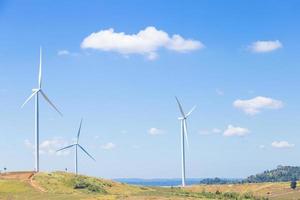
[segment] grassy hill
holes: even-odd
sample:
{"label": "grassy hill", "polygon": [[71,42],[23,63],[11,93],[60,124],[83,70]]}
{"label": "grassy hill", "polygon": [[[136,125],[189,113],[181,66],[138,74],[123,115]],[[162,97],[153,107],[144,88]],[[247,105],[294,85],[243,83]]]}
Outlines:
{"label": "grassy hill", "polygon": [[254,198],[253,194],[244,193],[239,194],[235,192],[223,191],[208,191],[193,189],[193,187],[184,189],[178,188],[147,187],[133,186],[112,181],[85,176],[80,175],[76,177],[74,174],[61,172],[56,172],[52,173],[38,173],[33,175],[27,174],[26,176],[22,173],[5,176],[0,176],[0,199],[33,200],[47,199],[48,200],[83,200],[112,200],[116,199],[145,200],[189,200],[198,199],[202,200],[211,199],[224,199],[228,200],[232,199],[236,200],[249,199],[263,199],[261,198]]}
{"label": "grassy hill", "polygon": [[290,181],[293,179],[300,180],[300,167],[292,166],[278,166],[276,169],[264,171],[265,172],[254,175],[248,177],[245,181],[246,182],[252,183],[267,182],[279,182]]}

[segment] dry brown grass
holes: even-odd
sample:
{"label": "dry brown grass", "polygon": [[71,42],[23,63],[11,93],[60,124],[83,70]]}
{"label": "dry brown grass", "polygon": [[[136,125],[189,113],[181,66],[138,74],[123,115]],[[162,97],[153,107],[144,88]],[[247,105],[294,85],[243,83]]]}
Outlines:
{"label": "dry brown grass", "polygon": [[[272,200],[300,200],[300,189],[292,190],[289,182],[273,183],[238,184],[216,185],[199,185],[187,187],[183,190],[174,188],[143,187],[127,185],[109,180],[95,178],[91,177],[81,176],[80,177],[91,183],[102,185],[106,192],[107,193],[92,193],[81,190],[75,190],[71,184],[75,174],[58,172],[54,173],[41,173],[35,174],[32,172],[13,172],[15,173],[0,174],[0,199],[13,197],[13,199],[56,199],[70,199],[74,200],[78,199],[91,200],[117,200],[121,199],[128,200],[186,200],[197,199],[201,200],[208,199],[201,195],[203,191],[215,194],[217,190],[222,193],[231,192],[242,194],[248,193],[260,197],[267,197]],[[30,184],[31,176],[35,184],[40,187],[45,188],[45,192],[42,192],[32,185]],[[224,196],[214,196],[217,198],[209,198],[212,199],[224,199]]]}
{"label": "dry brown grass", "polygon": [[[185,189],[191,192],[201,192],[203,191],[216,193],[214,192],[219,191],[223,193],[226,192],[234,192],[242,194],[249,193],[251,193],[256,196],[261,197],[268,197],[269,199],[284,200],[289,200],[287,199],[296,200],[300,200],[300,190],[298,187],[295,191],[290,188],[290,183],[288,182],[278,182],[274,183],[258,183],[240,184],[236,184],[214,185],[200,185],[188,187]],[[300,183],[298,183],[299,187]]]}

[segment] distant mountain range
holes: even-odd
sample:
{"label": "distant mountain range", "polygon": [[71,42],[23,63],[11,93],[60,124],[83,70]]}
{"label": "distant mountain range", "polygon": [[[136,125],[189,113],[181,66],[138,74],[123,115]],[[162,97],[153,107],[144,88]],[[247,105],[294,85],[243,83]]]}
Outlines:
{"label": "distant mountain range", "polygon": [[[118,179],[113,179],[116,181],[128,184],[136,185],[153,186],[176,186],[181,185],[181,179],[179,178],[162,179],[158,178],[154,179],[149,179],[131,178],[120,178]],[[200,183],[202,179],[198,178],[190,178],[186,179],[186,184],[189,185],[199,184]]]}
{"label": "distant mountain range", "polygon": [[[188,185],[201,184],[227,184],[246,183],[250,183],[273,182],[283,182],[290,181],[293,179],[300,180],[300,167],[294,166],[283,166],[279,165],[276,169],[271,170],[267,170],[262,173],[256,174],[257,175],[252,175],[244,179],[230,178],[190,178],[186,180]],[[177,186],[181,184],[181,178],[167,179],[149,179],[127,178],[118,178],[120,179],[115,179],[116,181],[134,185],[155,186]]]}

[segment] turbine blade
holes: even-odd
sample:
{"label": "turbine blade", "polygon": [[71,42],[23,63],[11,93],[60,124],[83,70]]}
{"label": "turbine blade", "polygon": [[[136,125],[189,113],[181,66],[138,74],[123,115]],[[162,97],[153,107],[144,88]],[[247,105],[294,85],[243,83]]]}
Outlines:
{"label": "turbine blade", "polygon": [[180,111],[182,115],[182,117],[185,117],[185,115],[182,107],[177,97],[175,96],[177,103],[179,107]]}
{"label": "turbine blade", "polygon": [[187,113],[186,117],[187,117],[195,110],[196,106],[196,105]]}
{"label": "turbine blade", "polygon": [[79,128],[77,136],[77,145],[79,141],[79,137],[81,132],[82,123],[83,119],[81,119]]}
{"label": "turbine blade", "polygon": [[56,151],[57,152],[70,148],[74,146],[76,144],[72,144],[72,145],[67,146]]}
{"label": "turbine blade", "polygon": [[185,118],[183,121],[184,129],[184,133],[186,140],[186,142],[189,149],[188,133],[187,130],[187,124]]}
{"label": "turbine blade", "polygon": [[84,148],[80,145],[78,143],[78,145],[89,157],[95,161],[96,161]]}
{"label": "turbine blade", "polygon": [[22,109],[25,105],[25,103],[26,105],[29,100],[30,102],[30,99],[39,91],[36,91],[32,93],[26,100],[22,105],[21,107]]}
{"label": "turbine blade", "polygon": [[42,84],[42,47],[40,47],[40,56],[39,71],[39,75],[38,80],[39,88],[41,88]]}
{"label": "turbine blade", "polygon": [[42,95],[49,104],[62,116],[64,116],[62,114],[57,108],[50,100],[42,90],[40,90],[40,91]]}

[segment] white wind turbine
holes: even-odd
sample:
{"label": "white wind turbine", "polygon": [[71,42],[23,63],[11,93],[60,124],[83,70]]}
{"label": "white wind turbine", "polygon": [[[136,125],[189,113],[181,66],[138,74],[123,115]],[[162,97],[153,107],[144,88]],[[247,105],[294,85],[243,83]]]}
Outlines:
{"label": "white wind turbine", "polygon": [[189,146],[188,139],[187,125],[186,120],[189,115],[193,112],[196,107],[195,105],[187,114],[185,114],[181,105],[177,97],[175,97],[181,114],[181,117],[177,118],[180,120],[181,124],[181,141],[182,159],[182,187],[185,187],[185,180],[186,176],[185,171],[185,138],[186,140],[187,146]]}
{"label": "white wind turbine", "polygon": [[42,48],[40,48],[40,60],[39,67],[38,84],[38,88],[36,88],[32,89],[32,93],[24,103],[22,106],[22,109],[26,103],[35,96],[35,171],[38,172],[39,172],[39,94],[41,94],[44,99],[62,116],[62,114],[50,100],[44,92],[43,93],[42,86]]}
{"label": "white wind turbine", "polygon": [[79,138],[81,130],[82,124],[82,118],[80,124],[79,129],[77,135],[76,143],[73,144],[65,147],[58,150],[56,151],[58,152],[72,147],[75,146],[75,172],[77,176],[78,173],[78,147],[84,152],[92,159],[95,161],[97,161],[82,147],[79,143]]}

